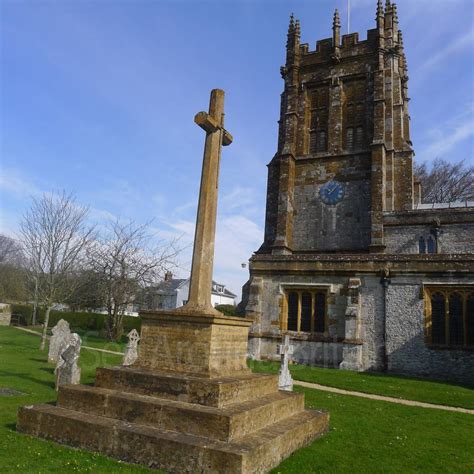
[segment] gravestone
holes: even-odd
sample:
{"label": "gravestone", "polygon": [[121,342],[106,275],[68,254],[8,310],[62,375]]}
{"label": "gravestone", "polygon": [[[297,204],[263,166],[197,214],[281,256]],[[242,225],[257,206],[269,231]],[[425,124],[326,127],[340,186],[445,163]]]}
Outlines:
{"label": "gravestone", "polygon": [[282,339],[282,344],[277,346],[277,352],[281,357],[281,364],[279,372],[279,380],[278,384],[280,390],[291,391],[293,390],[293,380],[288,366],[289,360],[289,356],[293,354],[294,346],[290,345],[290,340],[289,335],[284,335]]}
{"label": "gravestone", "polygon": [[130,366],[134,364],[138,358],[138,343],[140,339],[138,332],[134,329],[129,332],[127,336],[129,340],[126,347],[122,364],[124,366]]}
{"label": "gravestone", "polygon": [[0,326],[9,326],[11,322],[11,308],[10,304],[0,303]]}
{"label": "gravestone", "polygon": [[245,318],[225,316],[211,306],[211,296],[219,167],[221,146],[232,143],[232,136],[224,129],[223,116],[224,91],[213,89],[208,113],[200,111],[194,120],[206,133],[188,304],[175,310],[142,311],[140,354],[133,367],[97,368],[95,386],[67,385],[59,387],[57,406],[45,405],[22,407],[19,412],[18,431],[101,453],[124,460],[171,472],[232,473],[262,473],[271,469],[297,449],[308,444],[328,430],[328,413],[304,409],[304,394],[278,390],[278,375],[252,373],[247,366],[248,330],[253,321]]}
{"label": "gravestone", "polygon": [[69,323],[62,318],[52,329],[52,335],[49,342],[48,362],[56,364],[63,345],[67,342],[68,339],[71,334]]}
{"label": "gravestone", "polygon": [[80,357],[81,339],[79,335],[75,333],[71,333],[68,337],[64,344],[61,347],[61,352],[60,352],[55,370],[56,380],[56,390],[58,390],[61,385],[70,384],[79,384],[80,380],[81,370],[78,365],[79,355]]}

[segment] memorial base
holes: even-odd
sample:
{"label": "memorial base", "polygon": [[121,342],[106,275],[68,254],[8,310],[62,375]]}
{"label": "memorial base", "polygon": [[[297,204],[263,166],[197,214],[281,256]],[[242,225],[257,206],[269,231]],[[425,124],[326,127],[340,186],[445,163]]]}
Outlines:
{"label": "memorial base", "polygon": [[[181,323],[189,325],[182,330],[189,335],[194,334],[196,341],[208,338],[211,349],[200,352],[202,358],[188,359],[189,352],[183,351],[178,359],[178,371],[149,369],[142,354],[136,366],[97,369],[95,386],[71,385],[60,386],[57,404],[21,407],[16,428],[20,432],[80,448],[102,453],[125,461],[137,463],[171,472],[240,473],[261,473],[269,471],[297,449],[306,445],[328,430],[329,415],[324,412],[304,409],[304,394],[278,391],[278,375],[250,373],[245,367],[238,371],[240,356],[228,362],[229,353],[218,340],[213,341],[212,334],[221,334],[222,325],[248,330],[247,321],[224,317],[211,323],[207,319],[185,321],[190,315],[181,315]],[[152,342],[160,334],[161,322],[170,334],[177,330],[179,316],[168,324],[163,312],[154,317],[151,313],[144,316],[145,345],[151,344],[146,351],[156,350]],[[190,364],[194,364],[204,375],[189,375]],[[159,351],[152,356],[166,360],[164,353]],[[243,341],[236,337],[237,355]],[[170,350],[168,361],[175,360],[176,353]],[[169,345],[176,348],[179,338]],[[153,327],[147,336],[148,326]]]}

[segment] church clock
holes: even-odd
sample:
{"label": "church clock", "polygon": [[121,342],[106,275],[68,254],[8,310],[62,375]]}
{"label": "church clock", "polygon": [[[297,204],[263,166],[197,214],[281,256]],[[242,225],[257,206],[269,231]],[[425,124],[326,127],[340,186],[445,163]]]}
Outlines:
{"label": "church clock", "polygon": [[344,187],[342,183],[332,180],[326,183],[320,188],[319,193],[322,202],[328,205],[334,205],[338,203],[343,199],[344,195]]}

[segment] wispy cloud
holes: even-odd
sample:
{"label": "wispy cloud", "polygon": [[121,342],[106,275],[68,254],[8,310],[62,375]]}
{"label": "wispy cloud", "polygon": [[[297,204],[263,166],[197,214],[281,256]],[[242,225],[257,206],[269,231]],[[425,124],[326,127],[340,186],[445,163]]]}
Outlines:
{"label": "wispy cloud", "polygon": [[435,54],[429,56],[429,58],[414,70],[413,76],[416,82],[421,82],[432,69],[440,65],[450,55],[461,51],[466,47],[474,45],[474,29],[472,29],[463,35],[456,38],[450,42],[443,48],[439,49]]}

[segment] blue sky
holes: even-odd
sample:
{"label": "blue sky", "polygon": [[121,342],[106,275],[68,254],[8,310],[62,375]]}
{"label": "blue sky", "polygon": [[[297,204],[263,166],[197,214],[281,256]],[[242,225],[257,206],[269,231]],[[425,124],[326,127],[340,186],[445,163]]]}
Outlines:
{"label": "blue sky", "polygon": [[[0,1],[1,66],[0,141],[0,232],[14,234],[32,195],[63,189],[75,193],[79,202],[91,207],[91,220],[118,217],[143,222],[153,220],[153,227],[163,239],[180,236],[183,246],[192,242],[204,138],[203,131],[192,122],[196,112],[207,109],[210,89],[217,87],[226,90],[226,126],[234,137],[234,143],[223,151],[221,168],[215,268],[215,278],[240,295],[240,288],[247,278],[247,270],[240,267],[261,244],[263,236],[266,178],[266,167],[276,150],[279,98],[283,84],[278,70],[284,61],[288,15],[293,11],[302,24],[302,40],[314,48],[316,40],[331,36],[332,13],[337,6],[341,12],[344,34],[347,28],[346,14],[347,0],[275,1],[163,1],[133,0]],[[430,161],[439,156],[452,161],[464,158],[472,163],[474,146],[474,0],[400,0],[397,4],[409,68],[413,143],[418,159]],[[362,39],[374,24],[376,0],[351,0],[351,31],[358,31]],[[182,254],[177,274],[184,277],[190,268],[190,250]]]}

